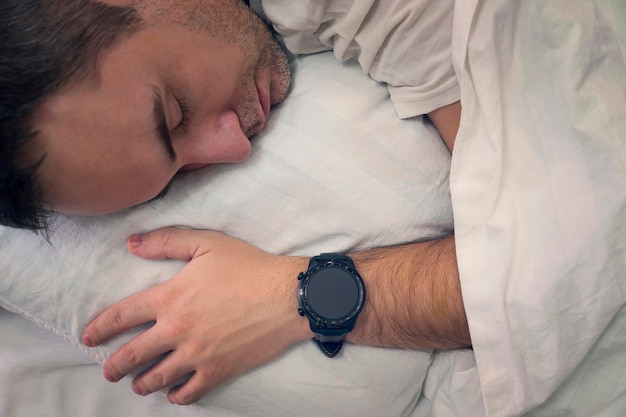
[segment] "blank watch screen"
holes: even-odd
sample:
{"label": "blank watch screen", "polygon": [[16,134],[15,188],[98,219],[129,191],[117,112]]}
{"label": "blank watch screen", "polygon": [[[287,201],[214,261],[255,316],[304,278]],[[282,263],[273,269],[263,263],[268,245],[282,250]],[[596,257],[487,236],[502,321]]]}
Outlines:
{"label": "blank watch screen", "polygon": [[337,268],[324,268],[315,273],[311,278],[307,286],[306,295],[307,300],[311,308],[318,314],[323,317],[330,319],[340,319],[350,314],[354,309],[358,301],[359,296],[358,285],[352,275],[345,271]]}

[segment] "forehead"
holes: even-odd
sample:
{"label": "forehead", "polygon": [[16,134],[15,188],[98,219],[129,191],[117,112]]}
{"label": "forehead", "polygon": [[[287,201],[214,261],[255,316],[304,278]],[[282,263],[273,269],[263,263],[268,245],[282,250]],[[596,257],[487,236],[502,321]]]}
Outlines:
{"label": "forehead", "polygon": [[240,41],[243,33],[255,30],[251,17],[255,13],[241,0],[111,0],[105,0],[106,4],[132,7],[136,9],[148,24],[157,25],[165,21],[178,24],[188,28],[200,30],[205,34],[235,41]]}

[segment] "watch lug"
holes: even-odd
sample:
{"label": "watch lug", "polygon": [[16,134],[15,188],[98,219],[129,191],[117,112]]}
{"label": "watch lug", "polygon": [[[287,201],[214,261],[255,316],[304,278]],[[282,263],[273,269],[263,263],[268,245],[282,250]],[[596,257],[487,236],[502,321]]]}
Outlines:
{"label": "watch lug", "polygon": [[323,342],[314,339],[320,349],[326,356],[330,358],[334,358],[340,352],[343,345],[343,341],[333,342]]}

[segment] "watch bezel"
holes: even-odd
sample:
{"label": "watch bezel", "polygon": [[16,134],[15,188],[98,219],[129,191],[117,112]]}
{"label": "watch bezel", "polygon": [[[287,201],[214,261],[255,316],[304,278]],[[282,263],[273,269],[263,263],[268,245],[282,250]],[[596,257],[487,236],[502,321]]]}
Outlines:
{"label": "watch bezel", "polygon": [[[324,331],[336,331],[338,335],[349,332],[353,329],[356,319],[363,308],[365,301],[365,287],[362,279],[358,272],[345,262],[334,259],[322,261],[308,269],[302,278],[298,290],[298,301],[300,306],[303,311],[311,321],[312,329],[317,332]],[[324,317],[317,313],[312,307],[306,294],[306,288],[311,281],[322,270],[331,268],[340,270],[352,278],[356,285],[358,294],[356,302],[347,315],[337,319]],[[313,321],[316,325],[317,329],[313,329]]]}

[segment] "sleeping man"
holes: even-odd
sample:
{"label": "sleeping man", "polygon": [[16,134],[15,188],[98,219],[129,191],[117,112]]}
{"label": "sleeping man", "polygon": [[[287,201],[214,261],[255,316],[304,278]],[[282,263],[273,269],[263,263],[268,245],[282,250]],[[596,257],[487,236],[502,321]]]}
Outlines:
{"label": "sleeping man", "polygon": [[[262,20],[240,0],[109,0],[102,2],[79,0],[9,0],[1,17],[0,64],[0,158],[0,223],[35,230],[47,228],[47,214],[100,215],[145,202],[163,193],[177,172],[200,168],[210,164],[245,161],[250,152],[249,139],[263,128],[272,106],[286,99],[291,79],[287,57]],[[453,237],[344,255],[333,254],[313,259],[272,255],[216,232],[166,229],[128,238],[130,252],[148,259],[176,258],[189,262],[177,278],[112,306],[86,328],[82,339],[87,346],[95,346],[128,329],[155,320],[157,324],[121,348],[105,363],[104,376],[112,382],[167,352],[167,357],[133,380],[133,390],[142,396],[169,386],[190,373],[189,381],[169,391],[170,402],[187,405],[229,379],[276,358],[293,344],[314,337],[327,355],[337,354],[344,339],[352,343],[418,349],[448,349],[471,345],[460,289]],[[460,118],[459,92],[449,58],[452,2],[405,2],[397,0],[354,2],[325,2],[323,7],[311,2],[263,1],[264,10],[294,54],[333,49],[338,59],[355,59],[376,80],[388,83],[392,100],[401,118],[427,114],[451,151]],[[327,321],[315,327],[309,311],[298,314],[296,275],[300,272],[336,266],[363,280],[347,320],[336,326]],[[419,69],[416,63],[424,54],[440,57],[439,64]],[[237,295],[235,299],[217,296],[222,292]],[[212,297],[197,296],[210,287]],[[332,299],[323,290],[320,299]],[[379,22],[396,22],[383,28]]]}

